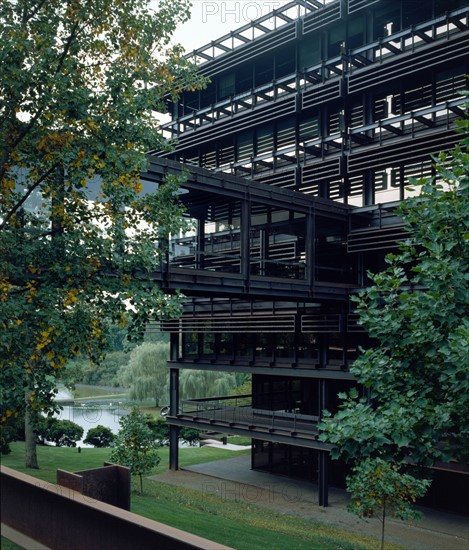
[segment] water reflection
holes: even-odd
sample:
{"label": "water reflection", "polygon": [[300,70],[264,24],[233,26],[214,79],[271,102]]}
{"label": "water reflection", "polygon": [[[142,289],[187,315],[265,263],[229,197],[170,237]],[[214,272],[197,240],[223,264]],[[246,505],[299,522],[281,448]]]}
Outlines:
{"label": "water reflection", "polygon": [[107,404],[93,404],[78,406],[61,405],[62,409],[56,416],[59,420],[69,420],[74,422],[82,427],[84,431],[82,440],[77,442],[77,446],[84,447],[93,447],[83,443],[89,429],[101,425],[109,428],[116,435],[120,429],[119,421],[122,416],[128,413],[123,403],[109,403]]}
{"label": "water reflection", "polygon": [[[120,428],[119,421],[122,416],[128,413],[125,401],[110,401],[98,397],[92,402],[82,403],[78,405],[60,405],[61,410],[54,416],[61,420],[69,420],[74,422],[82,427],[84,431],[82,439],[78,441],[76,445],[84,448],[93,446],[84,444],[82,440],[86,438],[88,430],[99,425],[107,427],[116,435]],[[55,399],[57,402],[66,401],[73,401],[74,397],[71,391],[67,388],[63,386],[59,386]]]}

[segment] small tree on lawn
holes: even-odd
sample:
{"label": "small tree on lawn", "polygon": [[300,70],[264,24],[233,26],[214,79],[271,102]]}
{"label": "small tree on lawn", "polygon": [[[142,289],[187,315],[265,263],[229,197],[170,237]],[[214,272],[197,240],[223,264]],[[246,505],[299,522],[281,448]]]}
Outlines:
{"label": "small tree on lawn", "polygon": [[378,516],[382,523],[381,536],[381,549],[384,549],[385,525],[386,516],[390,514],[394,517],[405,520],[420,518],[422,514],[412,508],[412,504],[416,502],[416,499],[424,495],[430,484],[429,480],[416,478],[410,474],[401,472],[399,465],[390,463],[380,458],[367,458],[353,468],[353,475],[347,477],[347,489],[352,496],[352,500],[348,507],[349,511],[361,517],[368,517]]}
{"label": "small tree on lawn", "polygon": [[110,447],[114,441],[115,437],[114,433],[107,427],[101,425],[97,425],[97,426],[88,430],[86,438],[84,439],[84,443],[100,448]]}
{"label": "small tree on lawn", "polygon": [[115,441],[114,448],[110,456],[110,461],[130,468],[132,474],[140,477],[140,494],[143,494],[143,475],[147,474],[160,463],[160,458],[155,447],[153,431],[148,427],[145,415],[138,410],[134,408],[129,415],[122,418],[119,423],[121,427]]}

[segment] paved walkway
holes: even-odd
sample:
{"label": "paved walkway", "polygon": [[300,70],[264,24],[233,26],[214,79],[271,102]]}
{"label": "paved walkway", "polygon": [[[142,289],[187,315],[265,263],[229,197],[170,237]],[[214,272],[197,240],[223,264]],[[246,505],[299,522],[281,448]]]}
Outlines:
{"label": "paved walkway", "polygon": [[[329,499],[329,507],[324,508],[317,506],[317,488],[314,484],[285,478],[251,470],[251,455],[243,455],[232,458],[191,466],[177,472],[170,471],[151,477],[153,480],[191,488],[207,493],[216,494],[225,499],[242,501],[268,508],[278,512],[287,513],[322,522],[346,530],[370,536],[379,540],[381,525],[378,519],[362,520],[345,510],[348,500],[345,491],[330,488]],[[413,550],[469,550],[469,518],[454,514],[438,512],[422,508],[425,515],[423,520],[416,522],[405,522],[387,519],[386,540]]]}

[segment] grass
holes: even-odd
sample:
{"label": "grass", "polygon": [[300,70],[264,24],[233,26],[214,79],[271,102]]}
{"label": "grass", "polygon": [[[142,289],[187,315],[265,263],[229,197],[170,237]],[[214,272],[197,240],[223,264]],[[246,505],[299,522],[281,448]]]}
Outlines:
{"label": "grass", "polygon": [[20,546],[14,543],[2,536],[1,539],[1,550],[22,550],[24,549]]}
{"label": "grass", "polygon": [[239,436],[228,436],[226,441],[230,444],[232,444],[244,446],[251,446],[252,442],[251,438],[247,437]]}
{"label": "grass", "polygon": [[[24,442],[10,443],[12,451],[9,455],[1,456],[2,465],[28,474],[54,484],[56,480],[56,470],[76,471],[100,467],[109,459],[110,449],[88,448],[82,448],[80,453],[74,448],[47,446],[37,446],[39,470],[27,469],[24,464]],[[180,463],[181,467],[233,457],[233,452],[213,447],[188,447],[180,449]],[[163,447],[158,450],[161,458],[160,464],[149,475],[157,474],[166,471],[169,460],[169,447]],[[236,457],[240,454],[249,454],[250,450],[245,451],[238,451]]]}
{"label": "grass", "polygon": [[[267,548],[275,550],[330,550],[334,549],[355,550],[376,548],[376,541],[349,532],[291,515],[275,513],[265,508],[237,500],[229,500],[197,490],[178,487],[146,479],[143,496],[132,492],[132,512],[241,550],[263,550]],[[73,448],[38,447],[39,470],[27,470],[24,466],[24,444],[14,442],[11,454],[1,458],[4,465],[27,473],[47,482],[54,483],[57,468],[74,471],[101,466],[108,458],[110,449],[84,449],[79,453]],[[232,452],[217,448],[203,447],[199,448],[184,448],[180,450],[180,463],[182,467],[194,464],[233,457]],[[155,474],[166,471],[168,462],[168,448],[160,448],[161,463],[151,474]]]}
{"label": "grass", "polygon": [[94,398],[98,398],[102,399],[106,398],[122,399],[127,397],[127,392],[122,392],[114,391],[109,388],[102,388],[93,386],[83,385],[77,385],[73,391],[73,395],[75,400],[91,400]]}

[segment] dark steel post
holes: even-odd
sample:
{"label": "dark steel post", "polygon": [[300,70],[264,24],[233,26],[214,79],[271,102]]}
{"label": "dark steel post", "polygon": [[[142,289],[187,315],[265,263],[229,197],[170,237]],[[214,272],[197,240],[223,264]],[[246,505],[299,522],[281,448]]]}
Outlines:
{"label": "dark steel post", "polygon": [[[174,425],[170,425],[169,436],[169,466],[170,470],[179,470],[179,427]],[[174,368],[170,368],[170,411],[169,413],[171,417],[177,417],[179,410],[179,369]],[[179,353],[179,333],[171,333],[170,340],[170,357],[171,361],[176,361]]]}
{"label": "dark steel post", "polygon": [[324,507],[328,507],[328,479],[329,453],[326,451],[319,451],[319,477],[318,481],[319,491],[319,505]]}
{"label": "dark steel post", "polygon": [[251,225],[251,203],[249,197],[247,196],[242,200],[241,211],[241,237],[240,235],[241,243],[241,273],[243,277],[244,283],[247,289],[249,288],[250,270],[250,247]]}

